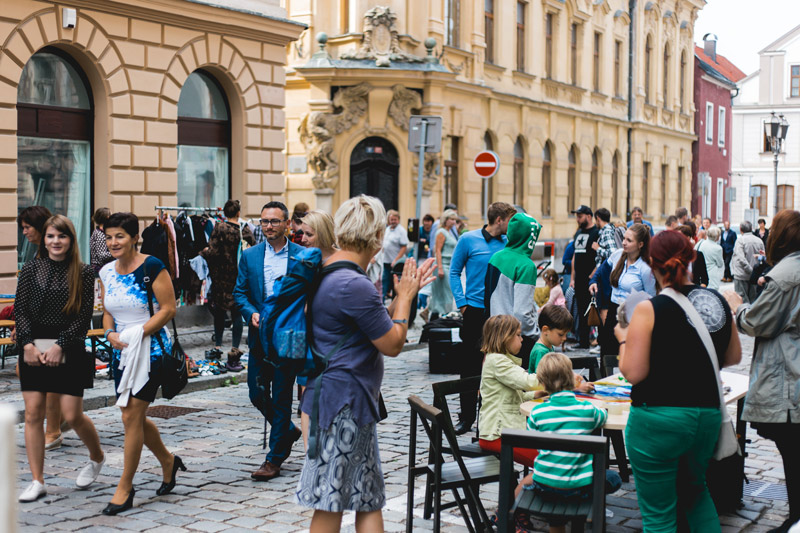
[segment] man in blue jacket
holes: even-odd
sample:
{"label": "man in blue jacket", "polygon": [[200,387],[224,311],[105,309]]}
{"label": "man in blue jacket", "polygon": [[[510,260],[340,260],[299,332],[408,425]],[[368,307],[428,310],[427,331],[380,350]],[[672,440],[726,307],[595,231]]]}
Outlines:
{"label": "man in blue jacket", "polygon": [[[505,235],[509,221],[516,212],[515,207],[503,202],[496,202],[489,206],[487,212],[488,224],[479,229],[465,233],[459,239],[451,259],[449,279],[452,293],[463,318],[460,334],[464,348],[461,369],[461,379],[480,375],[483,357],[480,348],[483,327],[486,319],[484,305],[486,274],[491,256],[505,247],[506,239]],[[457,434],[464,434],[470,430],[476,418],[477,392],[461,394],[460,402],[461,406],[460,421],[455,429]],[[466,293],[461,285],[461,273],[466,267]]]}
{"label": "man in blue jacket", "polygon": [[737,238],[736,233],[730,229],[730,221],[724,221],[724,230],[722,233],[720,240],[720,244],[723,250],[724,268],[723,282],[731,282],[733,278],[730,269],[730,265]]}
{"label": "man in blue jacket", "polygon": [[239,262],[238,275],[233,295],[243,318],[248,325],[248,344],[250,351],[248,367],[248,385],[251,402],[263,415],[270,424],[269,451],[263,464],[250,477],[257,481],[267,481],[279,475],[281,465],[291,452],[292,445],[302,436],[302,431],[291,422],[292,393],[296,377],[303,367],[304,360],[288,360],[274,365],[265,361],[265,355],[259,336],[260,313],[267,299],[272,293],[274,282],[281,276],[286,275],[289,255],[298,253],[302,247],[289,241],[285,236],[289,220],[288,208],[282,203],[273,201],[262,207],[260,225],[266,240],[244,251]]}

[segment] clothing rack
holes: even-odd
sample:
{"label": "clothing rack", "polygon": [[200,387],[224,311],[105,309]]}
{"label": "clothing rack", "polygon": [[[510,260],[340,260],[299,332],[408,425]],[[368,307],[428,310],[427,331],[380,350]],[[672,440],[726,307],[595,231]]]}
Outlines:
{"label": "clothing rack", "polygon": [[224,208],[220,207],[193,207],[159,206],[154,206],[156,211],[160,210],[165,211],[181,211],[204,212],[222,212]]}

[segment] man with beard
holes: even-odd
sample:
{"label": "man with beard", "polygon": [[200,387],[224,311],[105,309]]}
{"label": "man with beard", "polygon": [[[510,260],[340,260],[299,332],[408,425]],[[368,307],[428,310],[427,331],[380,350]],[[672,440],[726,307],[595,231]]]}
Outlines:
{"label": "man with beard", "polygon": [[572,211],[578,224],[578,229],[574,237],[574,258],[572,262],[572,272],[570,285],[574,290],[578,305],[579,345],[580,349],[590,349],[590,335],[588,322],[585,313],[591,301],[591,296],[589,292],[589,282],[596,266],[596,251],[593,245],[599,238],[599,231],[593,222],[593,212],[590,207],[582,205],[577,209]]}
{"label": "man with beard", "polygon": [[239,272],[233,293],[235,301],[248,327],[248,343],[250,350],[248,370],[248,384],[250,400],[270,423],[269,451],[263,464],[250,477],[257,481],[267,481],[279,475],[281,465],[291,452],[292,445],[302,436],[301,430],[291,422],[292,393],[296,376],[303,368],[304,360],[284,359],[275,365],[267,361],[259,334],[259,327],[261,311],[268,297],[272,295],[275,281],[287,272],[289,254],[296,255],[302,251],[302,247],[288,240],[285,233],[290,222],[288,208],[281,202],[271,201],[262,208],[260,226],[265,236],[265,241],[243,251],[239,264]]}

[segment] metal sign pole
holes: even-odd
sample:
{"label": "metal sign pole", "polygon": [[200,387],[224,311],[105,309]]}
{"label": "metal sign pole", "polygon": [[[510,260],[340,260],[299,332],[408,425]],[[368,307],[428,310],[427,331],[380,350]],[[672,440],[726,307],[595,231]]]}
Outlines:
{"label": "metal sign pole", "polygon": [[[427,136],[427,120],[421,120],[421,142],[418,148],[419,161],[418,166],[416,208],[416,217],[421,226],[421,207],[423,188],[423,180],[425,157],[425,149],[428,145]],[[414,258],[416,259],[419,255],[419,249],[420,243],[418,239],[414,248]]]}

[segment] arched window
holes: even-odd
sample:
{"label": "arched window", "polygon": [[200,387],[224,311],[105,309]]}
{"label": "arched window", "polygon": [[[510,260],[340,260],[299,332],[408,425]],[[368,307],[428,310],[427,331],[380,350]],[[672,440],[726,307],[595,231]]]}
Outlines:
{"label": "arched window", "polygon": [[685,87],[687,62],[686,57],[686,52],[685,50],[681,52],[680,74],[680,78],[679,97],[679,101],[680,109],[681,113],[685,113],[686,109],[685,102]]}
{"label": "arched window", "polygon": [[548,141],[544,143],[543,152],[542,175],[542,200],[541,208],[543,216],[551,216],[551,174],[552,158],[550,142]]}
{"label": "arched window", "polygon": [[[488,206],[493,201],[494,193],[494,183],[496,176],[487,180],[481,179],[486,183],[482,183],[481,191],[482,207],[484,219],[486,218]],[[493,140],[491,135],[487,130],[484,135],[484,150],[494,150]]]}
{"label": "arched window", "polygon": [[578,206],[576,202],[577,198],[577,150],[575,145],[572,145],[568,154],[568,185],[567,208],[568,213],[577,208]]}
{"label": "arched window", "polygon": [[523,143],[521,137],[518,137],[514,146],[514,157],[513,178],[514,182],[513,189],[513,203],[516,205],[524,205],[525,164]]}
{"label": "arched window", "polygon": [[663,85],[662,89],[663,105],[664,109],[669,109],[669,93],[670,71],[670,51],[668,43],[664,48],[663,65]]}
{"label": "arched window", "polygon": [[178,104],[178,204],[201,207],[222,207],[230,196],[230,115],[227,101],[221,86],[208,74],[200,70],[192,73],[187,79],[181,91]]}
{"label": "arched window", "polygon": [[612,214],[620,213],[618,204],[619,198],[619,182],[618,184],[619,176],[619,159],[620,155],[618,151],[616,151],[612,159],[611,176],[611,193],[612,197],[611,202],[611,207]]}
{"label": "arched window", "polygon": [[[79,66],[68,56],[57,49],[46,48],[32,56],[23,69],[17,90],[17,165],[18,177],[17,200],[19,211],[33,205],[45,206],[54,214],[61,214],[70,218],[76,229],[78,245],[84,262],[89,262],[89,249],[88,242],[91,231],[92,148],[93,130],[93,101],[89,83]],[[18,236],[18,260],[20,265],[33,257],[37,247],[27,242],[20,232]]]}
{"label": "arched window", "polygon": [[592,208],[596,210],[600,207],[601,197],[600,177],[599,168],[599,161],[601,157],[599,149],[595,148],[592,154],[591,181],[591,185],[592,191],[591,196]]}
{"label": "arched window", "polygon": [[646,40],[644,64],[644,69],[645,99],[645,103],[650,104],[652,100],[651,97],[651,70],[652,48],[652,38],[648,35]]}

